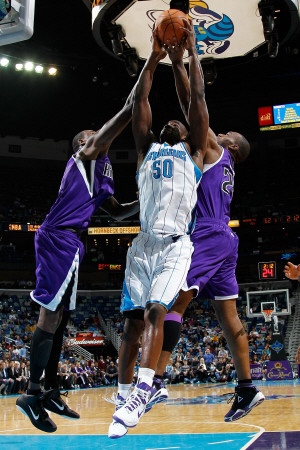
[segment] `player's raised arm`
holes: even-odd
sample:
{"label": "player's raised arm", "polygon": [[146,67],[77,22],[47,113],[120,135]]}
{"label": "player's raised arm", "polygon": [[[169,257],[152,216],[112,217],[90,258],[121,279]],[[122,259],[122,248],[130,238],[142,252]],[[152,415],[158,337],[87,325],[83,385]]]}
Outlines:
{"label": "player's raised arm", "polygon": [[123,130],[129,123],[132,117],[132,112],[133,100],[136,86],[134,86],[123,107],[113,118],[108,121],[97,131],[90,136],[87,140],[83,139],[80,143],[85,145],[77,154],[77,158],[85,160],[94,160],[107,153],[112,142]]}
{"label": "player's raised arm", "polygon": [[188,113],[190,101],[190,85],[188,75],[182,58],[186,48],[185,45],[179,45],[175,40],[172,44],[169,40],[167,50],[169,57],[172,63],[172,67],[174,75],[177,94],[181,108],[187,122],[188,122]]}
{"label": "player's raised arm", "polygon": [[152,116],[150,105],[148,99],[152,84],[153,75],[160,60],[166,56],[166,52],[161,46],[154,31],[153,35],[152,48],[151,52],[145,64],[137,82],[133,108],[133,112],[132,127],[137,151],[139,155],[144,155],[148,149],[151,136]]}
{"label": "player's raised arm", "polygon": [[[186,46],[189,56],[189,70],[190,92],[190,101],[188,113],[188,117],[190,128],[190,138],[193,149],[201,154],[198,156],[203,159],[205,155],[207,146],[207,137],[209,126],[209,117],[205,97],[205,92],[204,75],[199,60],[195,44],[195,37],[194,28],[191,23],[187,22],[188,38],[187,36]],[[197,158],[197,154],[193,159]]]}

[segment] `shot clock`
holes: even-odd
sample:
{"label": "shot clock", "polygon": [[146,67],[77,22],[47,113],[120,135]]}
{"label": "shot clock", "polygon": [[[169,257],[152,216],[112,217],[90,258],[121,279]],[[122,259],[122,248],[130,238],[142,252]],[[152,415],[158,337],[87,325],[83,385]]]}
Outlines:
{"label": "shot clock", "polygon": [[270,262],[260,262],[258,263],[258,267],[259,279],[262,280],[272,279],[276,279],[276,262],[274,261]]}

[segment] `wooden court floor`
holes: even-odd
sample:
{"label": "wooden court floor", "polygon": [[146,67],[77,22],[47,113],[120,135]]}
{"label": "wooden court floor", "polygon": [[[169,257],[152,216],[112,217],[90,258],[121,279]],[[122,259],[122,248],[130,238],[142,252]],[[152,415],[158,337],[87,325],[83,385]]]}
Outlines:
{"label": "wooden court floor", "polygon": [[[113,449],[148,450],[175,449],[200,449],[204,448],[223,449],[262,448],[279,449],[283,448],[300,449],[300,380],[291,381],[255,382],[266,397],[265,401],[244,418],[233,423],[225,423],[223,417],[231,407],[227,402],[234,389],[234,384],[177,385],[168,387],[169,395],[168,403],[157,405],[148,413],[144,415],[137,427],[130,429],[125,437],[115,440],[107,439],[107,432],[115,406],[107,401],[117,388],[98,388],[70,391],[68,400],[69,406],[79,412],[82,417],[78,420],[68,420],[52,414],[52,418],[58,426],[57,432],[50,435],[39,431],[32,426],[28,418],[20,413],[15,406],[16,396],[0,398],[0,449],[29,449],[42,447],[46,450],[59,447],[66,449],[86,448],[92,446],[100,450]],[[266,435],[278,438],[279,443],[256,446]]]}

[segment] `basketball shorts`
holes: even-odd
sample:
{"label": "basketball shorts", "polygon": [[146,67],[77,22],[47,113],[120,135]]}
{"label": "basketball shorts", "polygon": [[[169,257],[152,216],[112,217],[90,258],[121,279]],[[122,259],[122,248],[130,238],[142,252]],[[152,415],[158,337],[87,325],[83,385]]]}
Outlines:
{"label": "basketball shorts", "polygon": [[65,230],[59,230],[48,225],[42,226],[36,231],[35,238],[36,274],[36,289],[30,293],[32,300],[52,311],[56,311],[62,304],[66,310],[74,310],[76,306],[76,294],[77,290],[79,266],[84,254],[84,246],[77,235],[71,231]]}
{"label": "basketball shorts", "polygon": [[215,219],[197,219],[196,227],[191,237],[194,247],[194,251],[186,282],[183,287],[185,291],[196,289],[201,297],[213,300],[226,300],[238,297],[238,286],[235,273],[238,255],[238,236],[224,223]]}
{"label": "basketball shorts", "polygon": [[140,232],[133,242],[127,253],[125,276],[122,295],[121,311],[130,311],[136,309],[145,309],[146,303],[159,303],[169,310],[175,301],[182,286],[185,281],[190,264],[193,251],[193,246],[189,236],[159,238],[143,232]]}

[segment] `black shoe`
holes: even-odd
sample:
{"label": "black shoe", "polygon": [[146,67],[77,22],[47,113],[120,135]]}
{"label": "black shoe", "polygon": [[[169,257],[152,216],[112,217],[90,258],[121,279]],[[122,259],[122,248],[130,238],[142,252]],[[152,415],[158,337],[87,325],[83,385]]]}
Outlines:
{"label": "black shoe", "polygon": [[257,406],[264,401],[265,397],[255,386],[251,387],[244,387],[236,386],[235,391],[232,398],[229,399],[229,403],[234,397],[234,402],[229,412],[225,415],[224,420],[225,422],[229,422],[237,420],[243,417],[249,413],[253,408]]}
{"label": "black shoe", "polygon": [[69,406],[62,400],[61,395],[68,396],[68,392],[60,393],[60,392],[59,388],[55,388],[53,389],[49,391],[48,390],[49,394],[43,401],[43,407],[49,411],[62,416],[63,417],[71,419],[79,419],[80,415],[76,412],[69,408]]}
{"label": "black shoe", "polygon": [[48,415],[43,406],[42,401],[45,393],[41,393],[38,395],[31,395],[23,394],[17,399],[16,404],[17,408],[30,419],[31,423],[37,428],[42,431],[51,433],[57,431],[57,426],[51,419]]}

